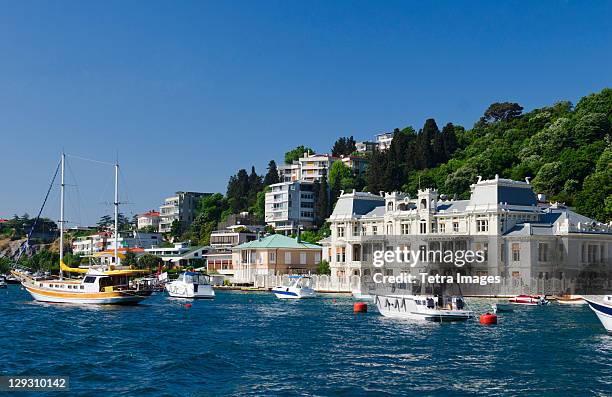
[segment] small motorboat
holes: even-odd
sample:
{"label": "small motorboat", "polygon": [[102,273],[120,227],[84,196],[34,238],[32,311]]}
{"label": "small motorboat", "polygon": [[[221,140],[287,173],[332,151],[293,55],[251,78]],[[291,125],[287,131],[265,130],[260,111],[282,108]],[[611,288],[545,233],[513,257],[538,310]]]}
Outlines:
{"label": "small motorboat", "polygon": [[542,296],[520,295],[509,299],[509,303],[513,304],[533,306],[542,305],[546,305],[550,302]]}
{"label": "small motorboat", "polygon": [[351,291],[352,297],[357,300],[374,301],[375,298],[374,295],[368,294],[368,293],[361,290],[356,289]]}
{"label": "small motorboat", "polygon": [[215,297],[214,291],[210,282],[210,276],[204,273],[188,271],[181,274],[177,279],[166,284],[165,289],[171,297],[179,298],[198,299],[206,298],[211,299]]}
{"label": "small motorboat", "polygon": [[606,295],[604,296],[583,296],[583,299],[588,303],[590,307],[595,313],[601,322],[604,327],[608,332],[612,333],[612,295]]}
{"label": "small motorboat", "polygon": [[283,285],[272,288],[272,291],[278,299],[295,299],[314,298],[317,294],[311,286],[311,278],[307,276],[289,276],[289,285]]}
{"label": "small motorboat", "polygon": [[496,302],[491,305],[494,314],[495,313],[511,312],[514,310],[511,304],[506,302]]}
{"label": "small motorboat", "polygon": [[375,298],[376,305],[380,313],[386,317],[437,322],[464,321],[474,317],[474,311],[466,310],[466,306],[463,296],[419,295],[377,295]]}
{"label": "small motorboat", "polygon": [[579,305],[584,305],[588,303],[579,295],[564,295],[556,297],[556,301],[560,304]]}
{"label": "small motorboat", "polygon": [[0,289],[6,289],[7,287],[6,278],[4,276],[0,276]]}

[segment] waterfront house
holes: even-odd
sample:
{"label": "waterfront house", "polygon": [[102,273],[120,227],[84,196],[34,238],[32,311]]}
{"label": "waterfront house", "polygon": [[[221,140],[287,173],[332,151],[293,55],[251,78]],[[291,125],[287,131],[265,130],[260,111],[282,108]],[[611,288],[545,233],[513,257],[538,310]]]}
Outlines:
{"label": "waterfront house", "polygon": [[289,274],[307,274],[314,273],[321,260],[321,246],[301,241],[299,239],[277,234],[273,234],[260,239],[241,244],[233,248],[234,279],[235,283],[252,283],[257,275],[265,276]]}
{"label": "waterfront house", "polygon": [[[531,183],[497,178],[489,180],[480,180],[471,186],[471,197],[467,200],[449,200],[434,189],[419,190],[416,198],[399,192],[375,194],[358,192],[342,193],[329,219],[332,233],[330,239],[322,242],[330,259],[331,277],[337,288],[348,285],[350,277],[370,282],[375,271],[388,275],[397,275],[402,272],[418,273],[430,271],[440,263],[422,261],[414,268],[407,268],[405,264],[394,260],[380,268],[373,267],[373,254],[377,251],[392,251],[398,248],[413,251],[425,250],[480,251],[484,253],[485,261],[461,268],[461,272],[482,276],[501,276],[504,285],[493,286],[511,293],[530,292],[573,292],[585,271],[601,274],[611,274],[612,242],[612,227],[580,215],[563,205],[539,202]],[[599,283],[601,288],[610,283],[603,278]],[[487,287],[487,293],[494,292],[493,287]],[[548,291],[537,290],[547,285]]]}

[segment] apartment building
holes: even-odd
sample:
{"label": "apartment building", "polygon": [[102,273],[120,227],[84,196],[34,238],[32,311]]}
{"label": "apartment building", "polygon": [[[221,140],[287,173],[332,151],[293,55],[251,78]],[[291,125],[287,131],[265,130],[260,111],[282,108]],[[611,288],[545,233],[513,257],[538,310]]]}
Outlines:
{"label": "apartment building", "polygon": [[[373,274],[398,275],[402,272],[413,274],[451,271],[480,276],[499,276],[504,282],[498,285],[464,287],[464,293],[482,294],[535,292],[542,293],[573,293],[585,287],[610,288],[610,278],[601,275],[612,275],[612,225],[600,223],[581,215],[562,205],[539,202],[530,183],[497,178],[489,180],[480,180],[471,186],[471,197],[467,200],[448,200],[433,189],[419,190],[416,197],[396,192],[380,195],[356,192],[343,194],[339,199],[330,218],[332,234],[328,240],[322,242],[325,256],[331,260],[332,279],[340,285],[347,277],[356,276],[371,284]],[[413,252],[441,250],[460,251],[470,250],[483,252],[485,261],[461,267],[445,267],[438,258],[422,260],[413,267],[407,266],[405,261],[394,259],[379,268],[373,266],[373,256],[376,251],[392,251],[397,248]]]}
{"label": "apartment building", "polygon": [[185,192],[179,191],[173,196],[169,197],[164,200],[164,204],[160,208],[160,214],[159,231],[163,233],[171,232],[172,223],[177,220],[181,222],[181,226],[184,230],[192,223],[195,218],[198,204],[201,198],[211,195],[213,193]]}
{"label": "apartment building", "polygon": [[283,182],[270,185],[270,190],[265,196],[265,222],[279,232],[289,234],[297,232],[299,226],[306,228],[312,227],[314,222],[314,209],[315,195],[313,189],[313,183],[309,181],[296,181],[292,182]]}
{"label": "apartment building", "polygon": [[388,149],[391,145],[391,144],[393,137],[393,133],[389,132],[385,133],[383,133],[375,135],[375,139],[378,150],[383,151]]}

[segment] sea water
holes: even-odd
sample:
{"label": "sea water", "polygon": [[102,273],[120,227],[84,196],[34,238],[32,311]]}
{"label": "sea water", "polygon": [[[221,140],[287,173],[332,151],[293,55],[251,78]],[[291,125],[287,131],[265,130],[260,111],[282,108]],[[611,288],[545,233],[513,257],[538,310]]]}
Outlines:
{"label": "sea water", "polygon": [[[244,395],[317,396],[392,396],[397,395],[458,396],[465,395],[612,396],[612,338],[587,306],[516,307],[513,313],[500,313],[498,325],[482,326],[475,320],[453,324],[420,323],[381,317],[370,303],[368,313],[355,315],[352,310],[353,300],[345,295],[325,295],[309,300],[277,300],[272,293],[227,291],[218,291],[215,300],[188,301],[171,299],[160,293],[134,307],[91,307],[36,303],[21,287],[13,285],[0,293],[0,375],[39,376],[69,376],[71,391],[55,395],[170,396]],[[468,299],[469,307],[479,313],[487,311],[491,301]],[[52,395],[37,392],[18,395]]]}

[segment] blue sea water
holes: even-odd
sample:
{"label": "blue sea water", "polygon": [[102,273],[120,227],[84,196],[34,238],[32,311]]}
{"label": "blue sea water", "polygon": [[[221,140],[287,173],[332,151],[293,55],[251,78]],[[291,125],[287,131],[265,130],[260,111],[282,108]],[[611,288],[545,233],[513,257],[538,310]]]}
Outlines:
{"label": "blue sea water", "polygon": [[[417,323],[383,318],[372,306],[367,314],[355,315],[352,311],[353,300],[343,295],[326,295],[317,299],[297,301],[279,301],[270,293],[218,291],[216,300],[195,301],[191,308],[160,294],[135,307],[78,307],[36,303],[18,286],[9,286],[9,290],[0,290],[0,375],[70,376],[70,392],[55,394],[75,396],[206,396],[210,395],[283,396],[394,396],[398,395],[453,396],[473,395],[612,396],[612,340],[588,307],[566,307],[554,304],[547,307],[517,307],[513,313],[500,314],[498,326],[482,326],[476,321],[449,324]],[[470,300],[471,308],[481,313],[487,310],[488,300]],[[52,395],[35,391],[18,395]]]}

